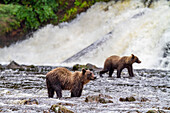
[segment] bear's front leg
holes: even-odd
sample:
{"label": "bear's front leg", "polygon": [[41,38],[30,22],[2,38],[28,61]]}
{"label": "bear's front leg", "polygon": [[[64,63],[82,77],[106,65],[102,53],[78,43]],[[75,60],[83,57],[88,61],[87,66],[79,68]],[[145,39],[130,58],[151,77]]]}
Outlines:
{"label": "bear's front leg", "polygon": [[110,69],[109,72],[109,77],[112,77],[112,75],[114,71],[114,69]]}
{"label": "bear's front leg", "polygon": [[80,83],[75,85],[74,86],[71,90],[71,97],[80,97],[83,89],[83,85],[84,84]]}
{"label": "bear's front leg", "polygon": [[53,98],[54,92],[55,91],[51,88],[48,88],[48,96],[49,98]]}
{"label": "bear's front leg", "polygon": [[132,65],[130,66],[128,66],[127,70],[128,68],[128,72],[130,76],[130,77],[134,77]]}

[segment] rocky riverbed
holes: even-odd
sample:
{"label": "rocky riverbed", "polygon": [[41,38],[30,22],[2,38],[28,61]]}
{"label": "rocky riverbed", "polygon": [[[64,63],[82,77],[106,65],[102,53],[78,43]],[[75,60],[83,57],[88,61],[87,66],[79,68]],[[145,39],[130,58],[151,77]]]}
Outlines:
{"label": "rocky riverbed", "polygon": [[13,112],[17,113],[24,112],[29,112],[33,113],[42,112],[46,113],[52,112],[56,112],[59,110],[63,110],[59,107],[63,107],[70,112],[81,113],[143,113],[150,112],[159,113],[166,113],[170,112],[170,71],[164,70],[156,70],[142,69],[134,70],[135,77],[131,78],[128,77],[127,69],[122,72],[122,78],[116,78],[115,72],[112,78],[108,77],[108,74],[105,74],[103,78],[99,77],[98,73],[94,72],[97,77],[96,81],[92,81],[86,85],[83,90],[81,98],[70,98],[70,91],[63,91],[63,98],[59,99],[47,97],[47,92],[45,80],[45,75],[47,72],[56,67],[46,66],[31,66],[29,70],[4,68],[1,65],[0,78],[0,112]]}

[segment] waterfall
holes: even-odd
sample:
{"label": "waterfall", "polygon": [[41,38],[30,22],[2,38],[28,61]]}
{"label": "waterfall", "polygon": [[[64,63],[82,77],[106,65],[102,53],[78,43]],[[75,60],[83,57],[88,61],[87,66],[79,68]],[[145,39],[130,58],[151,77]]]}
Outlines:
{"label": "waterfall", "polygon": [[[170,52],[168,44],[170,43],[170,2],[165,0],[166,1],[154,1],[150,7],[152,8],[146,8],[141,1],[135,0],[129,0],[131,1],[117,2],[112,1],[108,3],[97,3],[90,8],[85,12],[78,15],[76,19],[75,19],[69,23],[62,23],[57,26],[48,25],[40,29],[34,33],[32,37],[30,37],[26,40],[17,43],[9,47],[1,48],[0,51],[0,63],[8,63],[13,60],[21,64],[49,65],[61,65],[62,62],[79,53],[83,50],[87,48],[86,52],[72,62],[63,64],[64,65],[72,65],[76,63],[83,64],[87,63],[91,63],[96,65],[102,67],[105,59],[112,55],[128,56],[132,54],[136,55],[143,62],[134,66],[133,68],[170,69]],[[95,42],[102,41],[102,38],[107,36],[109,34],[109,38],[101,44],[94,44]],[[91,45],[93,49],[88,48]],[[111,34],[108,33],[112,32]]]}

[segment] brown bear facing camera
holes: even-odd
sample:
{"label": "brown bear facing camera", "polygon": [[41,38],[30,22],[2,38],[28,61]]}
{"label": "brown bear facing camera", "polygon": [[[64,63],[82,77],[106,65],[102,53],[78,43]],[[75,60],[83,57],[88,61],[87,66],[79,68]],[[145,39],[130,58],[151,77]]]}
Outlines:
{"label": "brown bear facing camera", "polygon": [[62,90],[71,90],[71,97],[80,97],[83,89],[83,85],[87,84],[90,80],[93,80],[97,77],[94,77],[94,74],[89,70],[82,69],[82,71],[81,72],[77,71],[73,73],[67,69],[65,68],[60,67],[58,68],[57,68],[47,73],[46,78],[46,83],[48,92],[48,96],[49,98],[53,98],[54,94],[55,91],[56,93],[58,98],[61,98],[62,96]]}
{"label": "brown bear facing camera", "polygon": [[117,70],[117,78],[118,78],[122,77],[120,76],[123,69],[126,68],[128,69],[128,72],[131,78],[132,77],[134,76],[133,71],[133,69],[132,64],[135,63],[141,63],[141,61],[136,56],[132,54],[131,56],[125,56],[121,57],[114,55],[109,57],[105,60],[104,67],[102,71],[100,71],[100,75],[102,78],[102,74],[103,74],[109,71],[109,77],[112,77],[112,75],[115,69]]}

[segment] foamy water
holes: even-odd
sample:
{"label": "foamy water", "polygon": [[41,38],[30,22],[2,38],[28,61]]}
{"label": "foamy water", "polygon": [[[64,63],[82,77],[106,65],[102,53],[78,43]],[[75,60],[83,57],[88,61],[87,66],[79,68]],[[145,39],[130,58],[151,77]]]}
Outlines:
{"label": "foamy water", "polygon": [[119,2],[115,4],[113,1],[108,3],[98,3],[93,6],[86,12],[78,15],[76,19],[69,23],[63,23],[58,26],[48,25],[34,33],[32,37],[20,43],[15,44],[7,48],[0,49],[0,63],[7,63],[13,60],[17,62],[22,64],[51,65],[58,65],[65,60],[88,46],[97,40],[102,38],[108,33],[112,31],[112,35],[110,39],[105,43],[89,53],[82,57],[80,61],[74,62],[71,64],[78,63],[89,63],[89,62],[102,67],[105,59],[109,56],[116,54],[121,56],[135,54],[143,62],[139,65],[135,65],[135,68],[156,68],[169,69],[170,65],[165,67],[165,63],[170,61],[170,58],[168,57],[163,58],[163,50],[166,45],[166,43],[170,42],[170,2],[164,1],[159,1],[153,3],[151,8],[145,8],[143,4],[139,1],[135,0],[131,0],[130,2]]}

